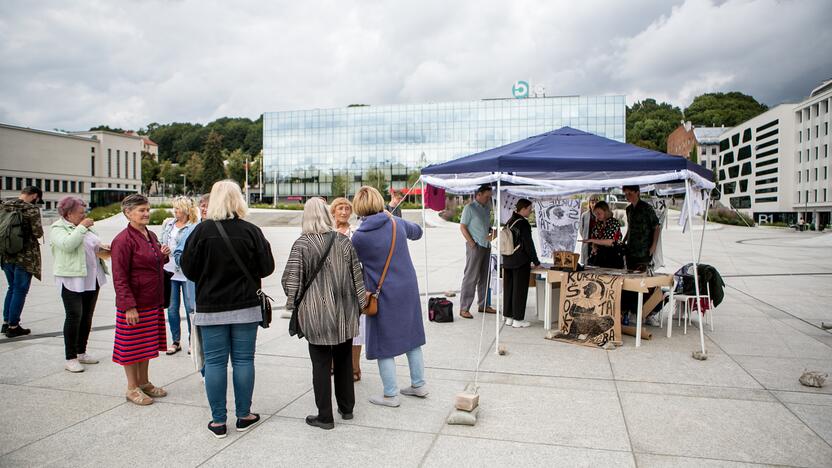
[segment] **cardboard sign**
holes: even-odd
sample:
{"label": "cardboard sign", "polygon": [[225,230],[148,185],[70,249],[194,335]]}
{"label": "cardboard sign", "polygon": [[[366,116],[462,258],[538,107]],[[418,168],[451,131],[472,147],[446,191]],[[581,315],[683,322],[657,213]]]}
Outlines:
{"label": "cardboard sign", "polygon": [[538,254],[540,258],[550,258],[555,251],[565,251],[574,252],[577,240],[580,217],[580,199],[551,199],[549,200],[541,200],[533,202],[540,247]]}
{"label": "cardboard sign", "polygon": [[620,319],[621,291],[624,280],[624,276],[593,273],[573,272],[568,274],[567,280],[561,284],[559,319],[559,327],[561,334],[555,339],[595,347],[601,347],[610,342],[617,344],[622,343]]}

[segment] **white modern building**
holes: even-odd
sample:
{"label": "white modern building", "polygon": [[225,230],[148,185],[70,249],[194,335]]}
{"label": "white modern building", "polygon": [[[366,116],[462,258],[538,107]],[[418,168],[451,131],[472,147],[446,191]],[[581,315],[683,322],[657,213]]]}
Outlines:
{"label": "white modern building", "polygon": [[141,188],[141,154],[143,141],[141,137],[104,131],[68,133],[33,129],[4,124],[0,124],[0,196],[4,198],[17,196],[23,187],[31,185],[41,188],[46,209],[53,209],[59,200],[66,195],[75,195],[89,202],[92,189],[121,189],[139,192]]}
{"label": "white modern building", "polygon": [[832,99],[832,79],[826,81],[812,91],[809,98],[794,107],[795,143],[793,163],[794,184],[793,193],[794,210],[800,214],[807,223],[829,225],[832,208],[832,183],[829,176],[830,168],[830,146],[832,146],[832,136],[830,130]]}
{"label": "white modern building", "polygon": [[829,132],[832,91],[832,79],[813,90],[809,98],[797,104],[781,104],[725,132],[720,136],[718,176],[723,203],[752,213],[756,221],[761,223],[774,222],[795,223],[802,219],[807,223],[829,225],[832,208],[832,188],[829,177],[829,148],[832,144]]}

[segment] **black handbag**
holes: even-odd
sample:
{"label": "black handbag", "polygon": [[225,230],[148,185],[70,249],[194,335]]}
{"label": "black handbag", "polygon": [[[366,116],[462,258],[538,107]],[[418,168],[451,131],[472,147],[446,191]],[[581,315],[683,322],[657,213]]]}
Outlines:
{"label": "black handbag", "polygon": [[297,336],[299,340],[305,336],[301,329],[299,322],[298,311],[300,305],[308,289],[322,268],[328,256],[337,234],[334,231],[329,234],[329,240],[323,256],[312,273],[308,281],[303,286],[299,293],[295,297],[292,313],[289,324],[289,332],[290,336]]}
{"label": "black handbag", "polygon": [[445,298],[443,297],[435,297],[428,300],[428,316],[429,320],[439,323],[446,323],[453,322],[453,303]]}
{"label": "black handbag", "polygon": [[260,289],[257,282],[246,267],[233,247],[227,234],[220,222],[213,221],[225,244],[235,261],[237,265],[243,272],[247,278],[257,290],[256,293],[260,301],[261,317],[259,324],[262,328],[269,328],[272,318],[272,308],[271,303],[273,299]]}
{"label": "black handbag", "polygon": [[164,292],[165,296],[164,301],[164,308],[166,309],[170,307],[172,291],[172,278],[174,273],[163,269],[164,281]]}

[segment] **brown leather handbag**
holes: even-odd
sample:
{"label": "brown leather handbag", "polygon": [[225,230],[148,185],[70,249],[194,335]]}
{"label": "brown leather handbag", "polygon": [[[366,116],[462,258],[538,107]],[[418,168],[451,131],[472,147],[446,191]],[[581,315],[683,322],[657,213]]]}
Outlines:
{"label": "brown leather handbag", "polygon": [[390,218],[392,225],[392,238],[391,245],[384,268],[381,275],[376,291],[368,297],[367,305],[362,312],[368,316],[374,316],[378,314],[378,298],[380,294],[383,283],[390,265],[396,242],[397,226],[395,219],[390,213],[386,213]]}

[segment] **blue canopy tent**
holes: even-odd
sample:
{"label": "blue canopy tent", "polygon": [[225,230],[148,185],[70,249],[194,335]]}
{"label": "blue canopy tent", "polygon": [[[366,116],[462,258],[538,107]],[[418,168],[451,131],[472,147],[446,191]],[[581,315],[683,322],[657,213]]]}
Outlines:
{"label": "blue canopy tent", "polygon": [[[505,185],[529,187],[538,196],[561,196],[589,192],[599,192],[628,185],[637,185],[655,190],[660,193],[686,193],[686,200],[690,200],[695,190],[712,190],[715,186],[711,171],[680,156],[674,156],[620,142],[568,127],[562,128],[447,162],[426,167],[421,172],[422,182],[456,193],[471,193],[481,184],[496,184],[497,206],[500,206],[500,194]],[[498,292],[497,309],[497,345],[499,345],[500,313],[500,301]],[[696,273],[696,257],[691,234],[691,252]],[[700,318],[700,342],[704,353],[704,337]],[[692,225],[692,209],[687,209],[688,226]],[[496,210],[496,222],[500,225],[500,210]],[[640,329],[636,337],[637,347],[640,343]],[[695,274],[696,290],[698,291],[698,275]],[[498,271],[500,258],[498,254]]]}

